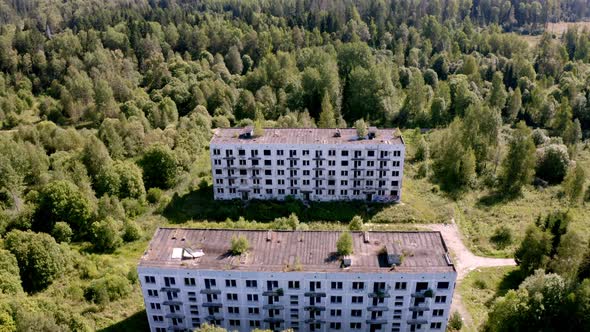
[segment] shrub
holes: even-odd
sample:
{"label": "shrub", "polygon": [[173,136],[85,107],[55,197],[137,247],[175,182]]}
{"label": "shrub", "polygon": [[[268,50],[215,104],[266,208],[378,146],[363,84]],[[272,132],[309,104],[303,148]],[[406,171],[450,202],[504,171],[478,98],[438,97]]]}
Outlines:
{"label": "shrub", "polygon": [[142,235],[142,231],[141,227],[134,221],[128,220],[124,223],[123,231],[123,235],[122,237],[125,242],[131,242],[136,241],[140,239]]}
{"label": "shrub", "polygon": [[95,250],[102,252],[112,252],[122,244],[122,239],[119,232],[119,226],[117,221],[110,217],[107,218],[99,222],[92,223],[92,227],[93,243]]}
{"label": "shrub", "polygon": [[65,294],[67,298],[75,301],[82,301],[84,298],[84,289],[79,285],[81,284],[73,282],[75,283],[70,283],[65,290]]}
{"label": "shrub", "polygon": [[126,214],[125,210],[122,204],[116,196],[110,196],[105,194],[100,198],[98,202],[97,213],[97,219],[100,220],[104,219],[109,216],[115,218],[113,219],[121,220],[125,218]]}
{"label": "shrub", "polygon": [[19,274],[19,269],[18,264],[16,258],[13,254],[6,250],[0,248],[0,294],[15,294],[19,293],[23,291]]}
{"label": "shrub", "polygon": [[161,189],[157,188],[150,188],[147,193],[147,195],[146,197],[148,202],[152,204],[153,204],[157,203],[160,199],[163,193]]}
{"label": "shrub", "polygon": [[137,284],[139,280],[139,278],[137,270],[135,267],[131,267],[127,274],[127,278],[131,284]]}
{"label": "shrub", "polygon": [[93,279],[99,276],[98,268],[97,267],[95,263],[91,260],[84,258],[76,267],[76,269],[82,279]]}
{"label": "shrub", "polygon": [[57,242],[63,243],[61,242],[69,243],[73,234],[73,232],[70,226],[65,222],[57,222],[54,226],[52,231],[51,234]]}
{"label": "shrub", "polygon": [[487,285],[485,281],[486,280],[478,279],[474,281],[474,287],[478,289],[482,290],[487,288]]}
{"label": "shrub", "polygon": [[288,224],[291,230],[297,230],[299,226],[300,222],[299,219],[295,213],[291,213],[288,218],[287,221]]}
{"label": "shrub", "polygon": [[228,128],[231,126],[230,122],[225,116],[221,115],[217,115],[212,118],[212,126],[215,128]]}
{"label": "shrub", "polygon": [[234,255],[240,255],[246,252],[249,248],[249,243],[246,237],[244,236],[233,236],[231,240],[231,247],[230,252]]}
{"label": "shrub", "polygon": [[429,146],[425,139],[421,136],[415,151],[414,158],[416,161],[424,161],[429,159],[430,153]]}
{"label": "shrub", "polygon": [[358,139],[364,139],[368,134],[368,129],[366,124],[364,120],[362,119],[358,119],[354,124],[355,128],[357,133]]}
{"label": "shrub", "polygon": [[36,230],[42,231],[50,233],[56,221],[67,221],[76,232],[83,232],[87,230],[88,223],[93,213],[90,202],[77,186],[68,181],[60,180],[48,184],[39,192],[38,206],[35,217],[35,221],[34,225]]}
{"label": "shrub", "polygon": [[142,214],[146,211],[146,206],[144,205],[142,201],[137,200],[135,199],[127,198],[121,201],[122,204],[126,213],[126,217],[131,218],[133,218]]}
{"label": "shrub", "polygon": [[349,223],[349,225],[348,227],[350,231],[361,231],[363,228],[363,221],[361,217],[357,215],[358,216],[354,216]]}
{"label": "shrub", "polygon": [[63,250],[50,235],[43,233],[34,233],[30,231],[25,232],[14,230],[7,234],[5,241],[5,247],[15,256],[17,260],[22,281],[23,288],[28,291],[36,291],[43,290],[52,283],[55,279],[61,275],[67,262]]}
{"label": "shrub", "polygon": [[346,256],[352,254],[353,252],[353,242],[352,235],[348,232],[343,232],[340,236],[336,244],[337,250],[338,255],[342,256]]}
{"label": "shrub", "polygon": [[456,331],[460,331],[462,329],[463,325],[463,320],[460,314],[457,311],[453,312],[453,313],[449,319],[448,325],[449,329]]}
{"label": "shrub", "polygon": [[496,228],[493,235],[491,236],[490,240],[500,249],[504,248],[512,243],[512,233],[511,229],[506,226],[503,225]]}
{"label": "shrub", "polygon": [[557,145],[553,144],[537,150],[537,156],[536,175],[540,178],[554,184],[561,182],[564,178],[567,172],[569,164],[569,157],[567,149],[564,145]]}
{"label": "shrub", "polygon": [[124,298],[131,293],[132,287],[128,279],[122,276],[109,274],[104,277],[94,280],[88,286],[85,291],[85,297],[87,300],[97,304],[105,304],[109,302]]}

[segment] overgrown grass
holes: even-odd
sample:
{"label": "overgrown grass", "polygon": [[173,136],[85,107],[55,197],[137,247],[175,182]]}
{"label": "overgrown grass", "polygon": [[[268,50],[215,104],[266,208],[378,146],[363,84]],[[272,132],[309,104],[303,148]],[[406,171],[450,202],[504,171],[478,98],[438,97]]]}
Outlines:
{"label": "overgrown grass", "polygon": [[[590,234],[590,202],[582,202],[576,205],[572,205],[563,197],[561,185],[544,188],[535,188],[531,186],[526,187],[521,196],[508,200],[496,200],[490,199],[491,194],[489,190],[475,191],[465,195],[455,203],[457,208],[456,220],[460,227],[467,244],[474,253],[487,256],[506,257],[511,256],[523,237],[527,227],[539,217],[557,210],[569,210],[573,217],[573,221],[570,227],[587,239]],[[495,244],[490,240],[496,229],[502,225],[510,229],[513,236],[512,243],[503,248]],[[590,151],[586,149],[580,151],[576,162],[580,163],[586,170],[590,170]]]}
{"label": "overgrown grass", "polygon": [[[404,136],[412,139],[407,139],[408,156],[406,162],[402,195],[402,200],[407,206],[400,211],[404,204],[383,210],[391,213],[384,220],[400,221],[408,218],[405,213],[420,222],[443,222],[454,218],[461,230],[466,244],[475,254],[494,257],[511,257],[522,238],[528,225],[538,217],[560,209],[565,209],[571,211],[574,220],[570,227],[580,232],[582,236],[587,238],[590,234],[590,202],[582,203],[573,206],[563,197],[561,185],[544,188],[525,187],[522,194],[518,197],[506,198],[480,184],[478,189],[473,189],[455,198],[451,198],[437,190],[437,186],[427,179],[418,177],[420,164],[412,161],[415,139],[416,135],[414,131],[406,131]],[[585,170],[590,170],[590,147],[586,144],[580,144],[575,159]],[[496,230],[503,226],[510,230],[511,238],[510,243],[495,243],[491,240]],[[380,213],[373,218],[377,220],[384,213]]]}
{"label": "overgrown grass", "polygon": [[516,267],[508,266],[510,267],[492,267],[476,269],[468,274],[459,285],[458,290],[462,298],[463,303],[473,320],[473,326],[465,326],[465,330],[472,331],[477,331],[486,320],[489,308],[495,298],[504,295],[509,289],[518,286],[505,281],[510,281],[511,275],[518,271]]}
{"label": "overgrown grass", "polygon": [[192,220],[202,220],[223,221],[228,218],[236,220],[241,216],[247,219],[266,222],[271,221],[279,217],[285,217],[292,213],[297,214],[300,220],[305,221],[323,220],[330,221],[350,220],[353,216],[358,215],[368,218],[384,206],[379,204],[368,204],[362,201],[340,202],[313,202],[307,205],[298,200],[290,199],[283,201],[266,201],[252,200],[246,203],[240,200],[222,201],[214,201],[213,196],[213,187],[209,186],[191,191],[182,196],[175,194],[164,212],[164,216],[174,223],[180,223]]}

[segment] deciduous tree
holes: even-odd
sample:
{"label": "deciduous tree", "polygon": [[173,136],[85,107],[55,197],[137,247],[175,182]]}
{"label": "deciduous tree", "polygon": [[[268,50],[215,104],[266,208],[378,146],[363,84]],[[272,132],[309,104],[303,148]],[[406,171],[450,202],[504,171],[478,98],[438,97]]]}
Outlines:
{"label": "deciduous tree", "polygon": [[44,233],[34,233],[30,231],[24,232],[23,231],[13,230],[5,237],[5,246],[16,258],[19,268],[24,290],[31,292],[36,292],[44,289],[52,283],[55,279],[59,277],[64,270],[67,262],[63,250],[55,241],[52,237]]}
{"label": "deciduous tree", "polygon": [[151,188],[155,187],[163,189],[167,189],[173,186],[176,182],[178,174],[177,163],[176,159],[172,151],[167,146],[161,145],[155,145],[147,150],[139,161],[139,164],[143,171],[143,179],[146,188]]}
{"label": "deciduous tree", "polygon": [[499,177],[500,188],[507,194],[515,194],[519,193],[524,185],[531,183],[534,174],[536,157],[535,152],[535,145],[532,139],[532,131],[521,121],[512,133],[508,146],[508,151],[502,162],[502,166]]}

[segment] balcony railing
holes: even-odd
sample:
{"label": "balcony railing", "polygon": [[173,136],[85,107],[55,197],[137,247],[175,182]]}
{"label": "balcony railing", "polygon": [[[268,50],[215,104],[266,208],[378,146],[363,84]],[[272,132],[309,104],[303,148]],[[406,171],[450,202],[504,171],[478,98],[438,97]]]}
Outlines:
{"label": "balcony railing", "polygon": [[207,321],[222,321],[224,320],[223,316],[209,315],[204,318]]}
{"label": "balcony railing", "polygon": [[264,296],[283,296],[284,294],[284,292],[282,288],[276,288],[278,289],[264,291],[262,294]]}
{"label": "balcony railing", "polygon": [[265,304],[264,306],[263,304],[263,309],[266,310],[272,310],[276,309],[278,310],[282,310],[284,309],[284,305],[278,304]]}
{"label": "balcony railing", "polygon": [[387,298],[391,297],[390,293],[388,291],[384,290],[378,290],[368,294],[368,297],[371,298]]}
{"label": "balcony railing", "polygon": [[163,287],[159,290],[162,292],[180,292],[180,289],[179,288],[169,287]]}
{"label": "balcony railing", "polygon": [[326,310],[325,306],[311,305],[307,305],[309,306],[305,306],[304,309],[306,311],[324,311]]}
{"label": "balcony railing", "polygon": [[386,306],[370,306],[366,309],[370,312],[388,311],[390,309]]}
{"label": "balcony railing", "polygon": [[414,312],[418,312],[429,311],[430,309],[427,305],[423,305],[424,304],[420,305],[416,305],[409,307],[409,311]]}
{"label": "balcony railing", "polygon": [[412,297],[421,298],[430,298],[434,297],[434,291],[431,289],[427,289],[419,291],[418,291],[414,293],[411,295]]}
{"label": "balcony railing", "polygon": [[201,289],[200,292],[200,294],[217,294],[217,295],[221,294],[221,290],[217,289]]}
{"label": "balcony railing", "polygon": [[183,318],[185,317],[184,314],[180,313],[169,313],[164,316],[167,318]]}

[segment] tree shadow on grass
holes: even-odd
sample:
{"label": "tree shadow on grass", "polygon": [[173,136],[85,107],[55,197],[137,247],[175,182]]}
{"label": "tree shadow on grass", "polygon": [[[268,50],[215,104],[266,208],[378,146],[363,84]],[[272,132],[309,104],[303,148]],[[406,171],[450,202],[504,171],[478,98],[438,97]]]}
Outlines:
{"label": "tree shadow on grass", "polygon": [[494,298],[504,296],[509,290],[513,289],[517,289],[524,279],[525,279],[521,270],[519,269],[514,269],[505,275],[499,284]]}
{"label": "tree shadow on grass", "polygon": [[498,204],[504,204],[516,199],[520,197],[520,194],[512,194],[504,193],[496,191],[493,191],[479,198],[476,204],[477,208],[488,208]]}
{"label": "tree shadow on grass", "polygon": [[108,332],[131,331],[141,332],[144,331],[149,331],[149,327],[147,315],[145,310],[141,310],[123,320],[103,329],[99,330],[99,332]]}
{"label": "tree shadow on grass", "polygon": [[213,199],[213,186],[207,186],[190,192],[182,196],[175,194],[163,212],[163,216],[175,223],[181,223],[192,220],[224,221],[228,218],[236,220],[240,217],[261,222],[269,222],[280,217],[287,217],[294,212],[302,222],[313,221],[336,221],[349,222],[356,214],[367,220],[371,218],[382,210],[391,204],[371,203],[363,201],[315,202],[305,202],[288,197],[285,201],[269,200],[257,200],[243,201],[238,199],[226,201]]}

